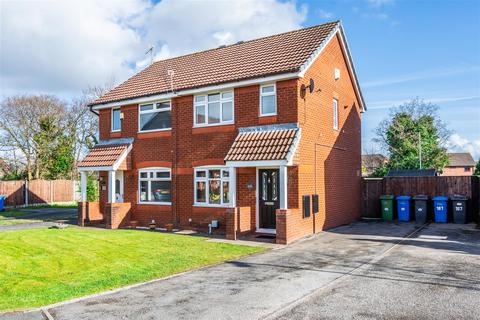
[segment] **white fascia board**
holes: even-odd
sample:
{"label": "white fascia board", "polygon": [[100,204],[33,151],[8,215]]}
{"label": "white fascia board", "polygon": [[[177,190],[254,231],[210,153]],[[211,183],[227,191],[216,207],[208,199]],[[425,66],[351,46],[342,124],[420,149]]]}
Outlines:
{"label": "white fascia board", "polygon": [[303,78],[306,72],[312,65],[314,61],[318,58],[325,48],[329,43],[335,36],[339,29],[339,24],[334,28],[333,28],[324,41],[322,41],[318,47],[310,56],[304,63],[300,68],[300,71],[299,76]]}
{"label": "white fascia board", "polygon": [[117,160],[114,164],[112,169],[116,171],[120,165],[126,158],[127,156],[130,152],[132,148],[132,144],[131,143],[128,147]]}
{"label": "white fascia board", "polygon": [[292,145],[289,150],[286,157],[287,161],[287,165],[292,165],[293,163],[293,157],[296,151],[300,141],[301,137],[301,128],[299,128]]}
{"label": "white fascia board", "polygon": [[226,166],[231,167],[273,167],[285,165],[289,165],[287,160],[259,160],[257,161],[226,161]]}
{"label": "white fascia board", "polygon": [[353,76],[353,82],[354,88],[357,94],[360,99],[361,108],[362,112],[366,111],[366,107],[365,103],[359,84],[357,76],[355,70],[353,62],[345,36],[342,24],[340,22],[330,33],[327,37],[314,52],[301,67],[300,70],[299,77],[303,78],[306,72],[311,66],[316,59],[318,58],[330,41],[334,38],[337,33],[339,34],[342,45],[346,54],[347,59],[347,66]]}
{"label": "white fascia board", "polygon": [[77,169],[81,172],[96,171],[114,171],[113,167],[111,166],[104,166],[100,167],[80,167]]}
{"label": "white fascia board", "polygon": [[181,90],[177,92],[173,92],[142,97],[96,105],[92,106],[92,110],[97,110],[121,106],[121,105],[138,104],[161,100],[166,100],[177,97],[205,93],[211,91],[217,91],[231,89],[238,87],[240,87],[257,84],[262,84],[268,82],[272,82],[297,78],[301,77],[297,71],[292,73],[286,73],[270,76],[228,83],[217,85],[209,86],[193,89]]}

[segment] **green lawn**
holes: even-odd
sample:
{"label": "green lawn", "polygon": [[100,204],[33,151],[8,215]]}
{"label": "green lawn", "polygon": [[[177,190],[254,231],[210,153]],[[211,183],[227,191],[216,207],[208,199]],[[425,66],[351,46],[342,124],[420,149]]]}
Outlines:
{"label": "green lawn", "polygon": [[265,250],[261,248],[210,242],[205,238],[136,230],[96,230],[73,227],[65,229],[37,229],[0,232],[0,311],[45,305],[68,299],[165,276],[202,266],[216,263],[241,256]]}
{"label": "green lawn", "polygon": [[0,215],[0,226],[5,226],[9,225],[22,224],[29,223],[38,222],[41,220],[23,219],[6,219]]}

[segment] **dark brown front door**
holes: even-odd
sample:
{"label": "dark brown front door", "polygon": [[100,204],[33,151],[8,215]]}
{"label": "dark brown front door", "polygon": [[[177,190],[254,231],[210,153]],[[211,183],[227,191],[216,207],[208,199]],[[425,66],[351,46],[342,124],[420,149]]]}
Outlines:
{"label": "dark brown front door", "polygon": [[276,218],[275,213],[279,206],[279,169],[259,169],[259,227],[263,229],[275,229],[276,225]]}

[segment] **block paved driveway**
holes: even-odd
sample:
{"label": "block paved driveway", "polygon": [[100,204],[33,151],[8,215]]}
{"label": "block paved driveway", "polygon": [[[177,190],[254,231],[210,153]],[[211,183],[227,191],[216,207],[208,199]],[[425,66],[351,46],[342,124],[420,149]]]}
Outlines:
{"label": "block paved driveway", "polygon": [[[360,222],[332,230],[284,248],[195,271],[129,289],[48,308],[48,312],[55,319],[276,319],[477,319],[480,314],[480,231],[473,225],[429,225],[419,231],[411,224],[364,223]],[[37,311],[29,314],[4,316],[9,318],[42,319],[42,314]]]}

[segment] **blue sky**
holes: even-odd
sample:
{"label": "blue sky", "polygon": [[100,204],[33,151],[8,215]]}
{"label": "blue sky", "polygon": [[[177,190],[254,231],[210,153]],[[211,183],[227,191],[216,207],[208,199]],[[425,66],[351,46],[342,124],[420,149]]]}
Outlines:
{"label": "blue sky", "polygon": [[378,149],[370,142],[374,134],[373,130],[381,120],[388,116],[389,108],[417,96],[438,105],[440,109],[440,116],[454,132],[451,141],[451,148],[459,151],[463,148],[469,149],[477,159],[480,155],[480,1],[385,1],[377,0],[369,3],[354,1],[305,1],[309,8],[306,25],[314,25],[325,20],[340,19],[344,26],[368,110],[364,115],[362,138],[364,150]]}
{"label": "blue sky", "polygon": [[167,0],[157,1],[141,0],[25,1],[0,1],[0,98],[15,94],[32,93],[55,94],[66,100],[77,97],[87,86],[100,85],[110,82],[120,83],[146,66],[150,59],[144,54],[149,45],[155,45],[155,60],[162,59],[187,53],[336,20],[341,20],[345,29],[368,110],[364,115],[362,138],[364,151],[382,151],[371,143],[373,131],[380,121],[388,116],[389,108],[416,97],[439,104],[441,117],[454,132],[449,143],[450,150],[471,152],[477,160],[480,156],[480,31],[480,1],[346,0],[333,1],[293,0],[261,0],[223,1]]}

